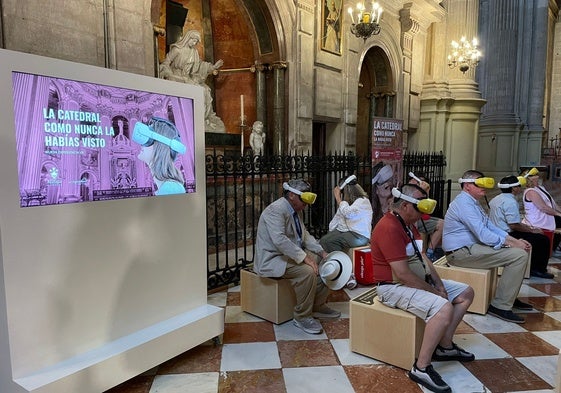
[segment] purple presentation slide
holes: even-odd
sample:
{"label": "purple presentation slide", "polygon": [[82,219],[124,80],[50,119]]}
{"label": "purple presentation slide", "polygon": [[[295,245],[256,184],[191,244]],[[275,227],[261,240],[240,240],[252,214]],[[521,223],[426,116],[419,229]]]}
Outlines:
{"label": "purple presentation slide", "polygon": [[18,72],[12,72],[19,187],[21,207],[50,205],[187,193],[196,192],[194,145],[195,137],[193,112],[194,106],[193,99],[93,83]]}

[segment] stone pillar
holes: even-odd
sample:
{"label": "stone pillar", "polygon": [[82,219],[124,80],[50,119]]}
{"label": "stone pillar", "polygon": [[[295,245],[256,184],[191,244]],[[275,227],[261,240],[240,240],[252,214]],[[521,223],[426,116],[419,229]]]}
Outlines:
{"label": "stone pillar", "polygon": [[[549,4],[548,0],[537,0],[532,2],[524,2],[525,7],[521,17],[532,22],[527,24],[523,23],[521,27],[523,31],[521,35],[524,39],[521,53],[531,53],[531,56],[522,56],[521,74],[525,77],[521,80],[525,82],[520,98],[520,110],[522,122],[527,126],[520,132],[520,142],[518,148],[518,166],[525,165],[539,165],[541,159],[542,141],[545,131],[544,124],[547,52],[549,23]],[[523,94],[527,88],[527,94]]]}
{"label": "stone pillar", "polygon": [[[450,52],[451,40],[459,41],[463,35],[469,40],[477,36],[478,0],[447,0],[442,3],[447,14],[444,22],[433,24],[429,38],[432,58],[421,95],[420,129],[409,137],[410,144],[420,150],[443,151],[448,161],[445,176],[450,179],[458,179],[466,169],[477,168],[478,131],[481,108],[485,104],[474,78],[476,68],[472,67],[463,74],[458,68],[449,68],[447,64],[447,56]],[[459,190],[458,184],[453,182],[453,195]]]}
{"label": "stone pillar", "polygon": [[256,72],[256,120],[261,121],[264,127],[264,133],[267,129],[267,97],[265,72],[267,71],[267,67],[261,64],[256,64],[255,68]]}
{"label": "stone pillar", "polygon": [[[405,131],[411,126],[409,125],[411,112],[410,108],[412,87],[411,89],[412,69],[412,60],[414,36],[420,31],[420,25],[411,15],[411,8],[414,3],[408,3],[399,11],[401,27],[400,43],[403,54],[403,69],[402,73],[403,93],[403,113],[408,115],[403,117],[403,127]],[[418,119],[414,119],[416,124]]]}
{"label": "stone pillar", "polygon": [[288,63],[280,61],[272,64],[274,82],[273,103],[273,124],[272,128],[273,136],[273,155],[280,155],[284,154],[286,141],[285,120],[285,71]]}
{"label": "stone pillar", "polygon": [[482,170],[498,177],[505,174],[516,173],[521,165],[536,165],[540,163],[542,137],[544,132],[543,123],[547,50],[549,0],[537,0],[530,2],[523,0],[481,0],[481,20],[482,42],[486,42],[488,47],[484,51],[485,61],[480,70],[479,79],[482,92],[488,101],[481,119],[480,138],[479,142],[482,147],[479,152],[478,161]]}

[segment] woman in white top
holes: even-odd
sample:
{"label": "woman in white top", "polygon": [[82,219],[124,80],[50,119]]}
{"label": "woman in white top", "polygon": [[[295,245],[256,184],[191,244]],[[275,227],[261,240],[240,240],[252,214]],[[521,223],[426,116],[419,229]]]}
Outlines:
{"label": "woman in white top", "polygon": [[372,227],[372,220],[373,210],[368,196],[361,186],[356,181],[356,177],[347,183],[345,182],[352,177],[346,179],[342,186],[336,186],[333,190],[333,194],[337,204],[338,208],[334,216],[329,225],[329,232],[320,239],[320,243],[325,251],[329,252],[336,251],[346,251],[350,248],[362,246],[369,244]]}
{"label": "woman in white top", "polygon": [[[532,175],[527,177],[527,187],[523,195],[523,200],[525,212],[525,216],[522,222],[527,225],[547,231],[553,232],[556,228],[561,226],[561,212],[553,198],[545,188],[539,184],[539,175]],[[553,238],[552,250],[555,251],[561,240],[561,235],[555,235]]]}

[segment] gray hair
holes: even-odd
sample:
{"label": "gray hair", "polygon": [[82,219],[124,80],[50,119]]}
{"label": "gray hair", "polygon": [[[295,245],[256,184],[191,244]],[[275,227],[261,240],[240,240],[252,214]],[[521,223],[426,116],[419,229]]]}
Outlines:
{"label": "gray hair", "polygon": [[[404,195],[409,196],[415,199],[419,199],[419,197],[413,195],[420,192],[423,196],[423,198],[427,198],[427,194],[420,186],[410,183],[406,183],[401,187],[400,192]],[[399,209],[403,202],[408,202],[402,199],[394,197],[394,199],[391,205],[392,210],[396,210]]]}
{"label": "gray hair", "polygon": [[[309,183],[303,179],[292,179],[287,182],[290,187],[299,191],[303,192],[307,192],[311,190],[311,187]],[[283,190],[283,196],[286,197],[290,191],[288,190]]]}

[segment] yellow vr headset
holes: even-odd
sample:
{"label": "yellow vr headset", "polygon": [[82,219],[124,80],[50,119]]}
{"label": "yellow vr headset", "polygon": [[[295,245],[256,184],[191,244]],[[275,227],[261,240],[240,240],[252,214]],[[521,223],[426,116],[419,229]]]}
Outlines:
{"label": "yellow vr headset", "polygon": [[404,200],[413,204],[418,211],[422,213],[428,214],[432,214],[436,208],[437,202],[436,200],[428,198],[420,199],[420,200],[404,194],[395,187],[392,190],[392,194],[395,198]]}
{"label": "yellow vr headset", "polygon": [[310,205],[314,203],[317,197],[317,194],[310,192],[303,192],[292,187],[286,182],[284,182],[283,185],[283,189],[294,193],[295,194],[299,195],[301,201],[305,203]]}
{"label": "yellow vr headset", "polygon": [[527,178],[530,176],[534,176],[539,174],[539,170],[537,168],[533,167],[527,173],[522,176],[518,176],[518,181],[519,181],[521,186],[524,187],[526,186],[527,182]]}
{"label": "yellow vr headset", "polygon": [[495,180],[493,178],[487,177],[479,177],[481,178],[473,179],[469,178],[467,179],[461,178],[457,181],[461,184],[462,183],[475,183],[476,186],[482,188],[489,189],[493,188],[495,184]]}

